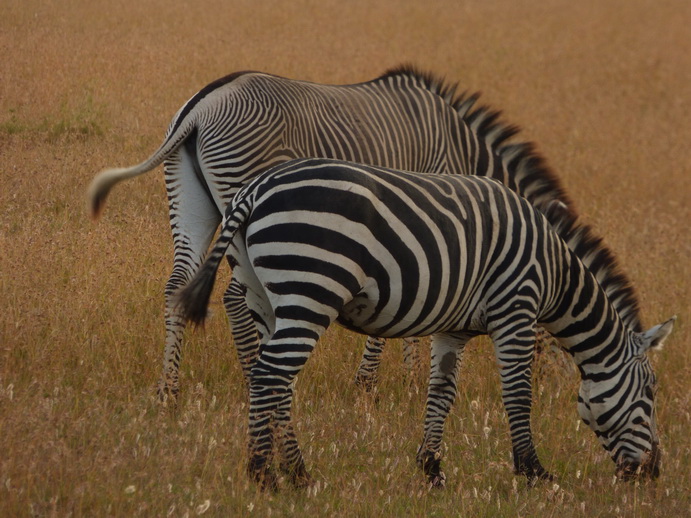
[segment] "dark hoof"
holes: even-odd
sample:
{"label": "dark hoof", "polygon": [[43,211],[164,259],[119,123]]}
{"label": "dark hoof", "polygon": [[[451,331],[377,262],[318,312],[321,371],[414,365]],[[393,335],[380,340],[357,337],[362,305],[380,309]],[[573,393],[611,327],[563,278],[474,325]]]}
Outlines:
{"label": "dark hoof", "polygon": [[430,488],[435,489],[444,489],[446,486],[446,478],[445,474],[440,470],[439,473],[429,479]]}
{"label": "dark hoof", "polygon": [[315,482],[313,478],[306,472],[304,474],[298,475],[293,475],[289,476],[289,480],[292,485],[297,489],[303,489],[311,487]]}
{"label": "dark hoof", "polygon": [[276,491],[278,488],[278,478],[267,462],[267,457],[260,455],[251,456],[247,468],[247,472],[251,480],[258,484],[262,491]]}
{"label": "dark hoof", "polygon": [[289,468],[281,467],[281,470],[285,475],[292,486],[298,489],[302,489],[310,487],[314,484],[314,480],[303,465],[296,468]]}
{"label": "dark hoof", "polygon": [[179,388],[170,386],[161,381],[157,388],[157,398],[159,403],[164,407],[176,408],[177,407],[179,392]]}
{"label": "dark hoof", "polygon": [[446,484],[446,477],[441,468],[441,454],[438,452],[434,452],[426,451],[422,454],[419,450],[417,458],[417,464],[422,469],[426,476],[431,488],[444,489]]}
{"label": "dark hoof", "polygon": [[514,449],[514,463],[515,473],[524,475],[528,480],[529,487],[535,486],[538,481],[543,480],[549,481],[554,480],[554,476],[544,469],[537,457],[534,451],[530,454],[518,456]]}
{"label": "dark hoof", "polygon": [[278,489],[278,480],[275,474],[270,470],[265,470],[258,472],[250,472],[250,477],[259,487],[263,491],[276,492]]}
{"label": "dark hoof", "polygon": [[540,473],[523,473],[527,478],[529,488],[530,487],[534,487],[541,481],[553,481],[557,478],[555,476],[543,469],[542,469]]}

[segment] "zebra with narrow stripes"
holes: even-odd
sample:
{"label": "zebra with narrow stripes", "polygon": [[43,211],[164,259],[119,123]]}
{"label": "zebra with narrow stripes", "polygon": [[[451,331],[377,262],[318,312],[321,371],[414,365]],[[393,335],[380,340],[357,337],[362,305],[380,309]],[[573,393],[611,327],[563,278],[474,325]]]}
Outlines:
{"label": "zebra with narrow stripes", "polygon": [[[476,106],[477,95],[456,95],[456,87],[405,66],[371,81],[355,85],[336,86],[297,81],[255,72],[240,72],[211,83],[195,95],[177,112],[159,149],[146,161],[132,168],[103,170],[93,181],[90,191],[93,215],[98,215],[111,188],[123,179],[140,175],[165,162],[165,179],[174,245],[173,269],[165,288],[165,350],[159,396],[176,399],[179,389],[178,377],[184,321],[172,303],[172,295],[191,278],[207,250],[226,206],[243,183],[272,166],[290,159],[314,157],[339,159],[426,173],[453,173],[491,176],[535,203],[556,199],[570,205],[562,188],[529,143],[508,143],[518,129],[499,122],[499,112]],[[245,305],[241,287],[232,280],[223,300],[232,327],[234,342],[246,379],[256,353],[256,332]],[[383,341],[370,338],[355,379],[367,386],[374,385]],[[409,359],[411,349],[408,345],[404,350]]]}
{"label": "zebra with narrow stripes", "polygon": [[[440,465],[442,430],[457,391],[457,373],[464,346],[471,337],[488,333],[493,341],[501,375],[502,396],[509,422],[515,470],[533,480],[551,478],[538,459],[530,430],[531,374],[536,325],[541,325],[556,337],[576,361],[582,379],[577,409],[615,462],[620,476],[658,476],[660,459],[654,409],[655,376],[645,351],[659,347],[672,330],[673,319],[642,332],[632,286],[623,284],[608,249],[558,203],[551,203],[540,211],[495,180],[474,176],[418,174],[336,161],[312,159],[292,161],[274,168],[242,189],[228,208],[220,235],[200,271],[178,296],[185,318],[201,324],[221,259],[229,253],[234,265],[233,273],[243,287],[261,340],[260,352],[250,373],[249,474],[263,485],[274,488],[277,481],[271,466],[274,441],[281,458],[280,466],[296,486],[311,482],[291,422],[292,385],[324,331],[334,321],[356,332],[385,337],[432,336],[431,365],[423,439],[416,458],[433,486],[446,484]],[[578,249],[583,256],[597,256],[592,273],[573,250]],[[600,283],[618,286],[613,302]]]}

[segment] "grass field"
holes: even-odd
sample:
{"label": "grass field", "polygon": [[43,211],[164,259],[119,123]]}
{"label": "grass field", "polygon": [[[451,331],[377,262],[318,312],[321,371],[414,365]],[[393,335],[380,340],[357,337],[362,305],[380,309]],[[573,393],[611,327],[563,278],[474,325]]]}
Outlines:
{"label": "grass field", "polygon": [[[691,516],[691,358],[688,319],[691,301],[691,3],[684,0],[488,1],[354,2],[295,0],[291,2],[82,0],[63,2],[4,0],[0,5],[0,350],[0,516],[471,516]],[[506,121],[519,124],[562,179],[582,216],[604,236],[636,286],[648,328],[675,314],[680,316],[668,344],[652,358],[659,379],[658,418],[664,454],[661,477],[655,483],[614,483],[614,465],[576,414],[577,379],[548,357],[537,364],[533,427],[542,461],[559,479],[530,489],[512,473],[508,427],[500,400],[498,376],[488,341],[478,340],[467,350],[460,392],[445,433],[446,491],[428,491],[413,459],[422,433],[425,367],[407,377],[397,343],[386,350],[377,397],[364,394],[351,383],[365,339],[333,327],[324,338],[298,381],[295,417],[306,460],[318,484],[310,490],[262,494],[244,477],[247,406],[218,291],[213,307],[215,314],[203,332],[189,332],[184,354],[181,401],[177,411],[161,411],[154,397],[163,347],[163,289],[173,257],[162,176],[158,172],[117,186],[97,224],[87,218],[84,190],[100,168],[136,164],[155,149],[176,109],[205,84],[232,71],[251,69],[327,83],[350,83],[370,79],[404,61],[483,93],[483,101],[503,110]]]}

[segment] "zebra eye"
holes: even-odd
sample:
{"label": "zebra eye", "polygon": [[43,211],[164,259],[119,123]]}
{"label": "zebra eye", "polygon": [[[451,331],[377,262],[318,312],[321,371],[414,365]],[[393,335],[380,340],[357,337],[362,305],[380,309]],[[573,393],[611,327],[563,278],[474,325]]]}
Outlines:
{"label": "zebra eye", "polygon": [[645,389],[645,395],[647,399],[653,400],[654,398],[654,391],[652,387],[650,386],[646,386]]}

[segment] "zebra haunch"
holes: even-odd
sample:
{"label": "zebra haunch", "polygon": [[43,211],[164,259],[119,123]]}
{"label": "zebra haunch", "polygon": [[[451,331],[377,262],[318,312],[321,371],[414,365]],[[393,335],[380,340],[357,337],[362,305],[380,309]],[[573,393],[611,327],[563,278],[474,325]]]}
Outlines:
{"label": "zebra haunch", "polygon": [[[179,390],[179,370],[184,322],[172,303],[172,294],[186,283],[201,263],[227,205],[240,187],[268,168],[289,159],[315,157],[339,159],[426,173],[487,175],[497,179],[535,203],[556,199],[569,204],[559,183],[529,144],[508,141],[518,129],[498,122],[498,112],[476,105],[477,95],[455,95],[455,87],[405,66],[366,83],[337,86],[292,80],[257,72],[240,72],[215,81],[195,94],[176,114],[159,149],[147,161],[130,168],[105,170],[94,179],[90,192],[93,213],[98,215],[111,188],[123,179],[143,174],[165,162],[165,178],[174,248],[173,268],[165,289],[165,348],[159,397],[176,400]],[[246,379],[256,353],[256,334],[240,287],[232,280],[223,300],[232,328],[235,346]],[[382,342],[370,339],[356,377],[364,386],[374,385]]]}
{"label": "zebra haunch", "polygon": [[242,189],[228,208],[220,234],[205,263],[178,298],[186,319],[202,323],[219,264],[228,252],[235,263],[234,274],[243,288],[260,336],[261,348],[250,374],[249,445],[249,473],[264,486],[276,486],[272,463],[274,441],[280,454],[280,466],[297,486],[310,481],[291,421],[293,383],[324,331],[334,321],[354,331],[383,337],[432,336],[430,376],[423,439],[416,458],[433,486],[446,484],[440,463],[443,427],[457,391],[457,371],[465,345],[471,337],[487,333],[494,343],[512,444],[515,471],[533,480],[551,477],[537,457],[530,426],[531,374],[536,325],[540,325],[555,336],[573,357],[582,377],[577,410],[613,459],[621,476],[658,476],[660,458],[654,408],[655,375],[645,352],[661,345],[673,328],[673,319],[642,333],[625,322],[596,277],[570,248],[584,248],[608,261],[612,256],[557,202],[543,208],[544,214],[498,182],[483,177],[410,173],[343,162],[313,159],[292,161],[274,168]]}

